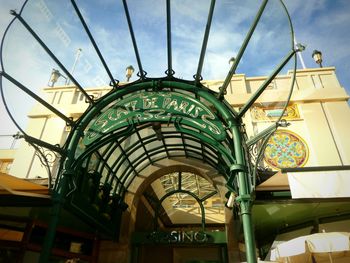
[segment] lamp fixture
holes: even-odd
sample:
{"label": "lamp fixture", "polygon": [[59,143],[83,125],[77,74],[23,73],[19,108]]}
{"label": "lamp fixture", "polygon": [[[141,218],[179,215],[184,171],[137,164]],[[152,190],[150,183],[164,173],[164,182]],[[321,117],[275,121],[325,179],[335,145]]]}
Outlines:
{"label": "lamp fixture", "polygon": [[67,78],[60,73],[59,70],[55,69],[52,69],[51,75],[50,78],[48,85],[48,86],[53,87],[54,87],[55,83],[58,81],[59,77],[62,77],[67,80]]}
{"label": "lamp fixture", "polygon": [[312,54],[312,56],[316,63],[319,64],[319,65],[322,69],[323,65],[322,67],[322,52],[317,50],[314,50]]}
{"label": "lamp fixture", "polygon": [[134,69],[132,65],[129,65],[126,69],[126,78],[128,83],[131,77],[134,72]]}
{"label": "lamp fixture", "polygon": [[234,208],[233,207],[235,203],[235,200],[236,196],[234,192],[231,192],[229,196],[228,200],[226,204],[226,207],[230,208]]}

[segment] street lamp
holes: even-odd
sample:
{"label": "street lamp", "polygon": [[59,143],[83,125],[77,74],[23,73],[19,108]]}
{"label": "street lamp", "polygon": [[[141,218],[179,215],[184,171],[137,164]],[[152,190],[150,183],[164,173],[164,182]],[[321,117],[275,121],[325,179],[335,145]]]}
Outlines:
{"label": "street lamp", "polygon": [[314,50],[312,54],[312,56],[316,63],[320,65],[319,66],[322,68],[323,67],[322,64],[322,52],[318,51],[319,50]]}
{"label": "street lamp", "polygon": [[55,83],[58,81],[59,77],[62,77],[67,80],[67,78],[60,73],[59,70],[53,69],[52,70],[49,82],[48,86],[49,85],[50,87],[54,87]]}
{"label": "street lamp", "polygon": [[229,61],[230,66],[232,66],[232,65],[235,61],[235,57],[231,57]]}
{"label": "street lamp", "polygon": [[126,74],[127,82],[129,82],[129,80],[131,77],[134,71],[134,69],[132,65],[129,65],[126,69]]}

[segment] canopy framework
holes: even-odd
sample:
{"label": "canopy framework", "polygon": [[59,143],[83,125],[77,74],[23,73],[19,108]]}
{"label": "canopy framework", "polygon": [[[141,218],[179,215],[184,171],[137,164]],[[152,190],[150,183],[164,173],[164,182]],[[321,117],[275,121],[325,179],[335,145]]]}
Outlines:
{"label": "canopy framework", "polygon": [[[240,204],[246,242],[248,262],[256,262],[255,248],[250,216],[251,204],[253,200],[252,193],[255,185],[254,172],[256,165],[251,163],[245,133],[241,117],[256,100],[282,68],[299,50],[293,48],[273,74],[260,88],[238,113],[223,99],[228,83],[232,77],[240,59],[237,59],[229,72],[218,94],[206,88],[199,82],[203,79],[201,75],[215,4],[215,0],[211,1],[206,28],[197,70],[193,81],[184,81],[173,76],[172,59],[170,1],[167,1],[167,29],[168,67],[165,78],[147,78],[143,68],[126,0],[122,0],[139,70],[139,80],[121,87],[113,77],[104,59],[75,2],[71,0],[73,6],[111,81],[112,91],[98,100],[91,97],[46,45],[20,14],[12,13],[30,33],[79,89],[90,105],[84,114],[74,122],[59,111],[45,104],[52,111],[71,125],[72,129],[64,146],[58,147],[29,136],[21,129],[25,139],[35,145],[39,145],[64,154],[54,188],[55,202],[53,215],[40,262],[46,262],[53,242],[54,231],[62,205],[67,206],[107,232],[111,229],[104,223],[110,219],[116,227],[120,221],[120,215],[126,206],[123,200],[128,189],[135,179],[146,167],[166,158],[170,159],[177,157],[197,159],[209,164],[225,177],[228,190],[238,195],[236,202]],[[268,1],[264,1],[259,10],[239,54],[239,58],[242,56]],[[140,102],[145,97],[152,99],[137,109],[137,114],[131,113],[130,107],[135,112],[136,107],[132,103],[136,100],[127,100],[133,96],[138,96]],[[269,135],[280,125],[275,123],[268,131],[258,135],[250,141],[257,142]],[[90,198],[91,207],[78,208],[82,201],[78,197],[81,192]],[[96,203],[102,204],[98,209],[100,216],[94,218],[92,210]],[[121,123],[108,123],[109,127],[105,129],[99,122],[117,121],[123,115]],[[164,99],[162,112],[155,109],[161,107],[154,101]],[[9,76],[4,69],[1,76],[5,78]],[[23,90],[25,86],[13,83]],[[169,101],[163,98],[169,95],[171,97]],[[39,102],[34,95],[28,94]]]}

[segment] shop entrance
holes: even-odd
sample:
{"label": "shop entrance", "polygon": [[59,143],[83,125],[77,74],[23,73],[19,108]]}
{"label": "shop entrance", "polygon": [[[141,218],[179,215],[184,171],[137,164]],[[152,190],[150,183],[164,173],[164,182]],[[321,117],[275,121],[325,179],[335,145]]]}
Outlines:
{"label": "shop entrance", "polygon": [[204,175],[203,169],[196,168],[186,165],[172,165],[159,170],[153,180],[146,184],[143,191],[139,193],[141,197],[137,207],[135,230],[132,239],[133,246],[132,251],[133,263],[162,262],[192,263],[197,262],[228,262],[225,222],[225,208],[224,203],[218,182],[214,182]]}
{"label": "shop entrance", "polygon": [[228,262],[226,238],[225,232],[219,231],[214,232],[177,231],[173,231],[171,232],[134,233],[133,238],[133,263],[146,263],[150,262],[157,263],[205,263],[224,263]]}
{"label": "shop entrance", "polygon": [[200,246],[196,247],[190,246],[168,246],[164,245],[160,246],[143,245],[138,248],[138,254],[133,263],[147,263],[149,262],[158,263],[219,263],[228,262],[226,252],[226,246],[215,245],[209,246]]}

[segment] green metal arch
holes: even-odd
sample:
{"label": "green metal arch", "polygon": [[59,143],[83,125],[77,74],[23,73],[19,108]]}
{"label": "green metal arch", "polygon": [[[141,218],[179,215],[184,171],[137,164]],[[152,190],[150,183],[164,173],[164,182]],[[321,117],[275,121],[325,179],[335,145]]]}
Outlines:
{"label": "green metal arch", "polygon": [[81,134],[76,134],[82,132],[93,118],[98,115],[103,108],[114,101],[128,94],[143,90],[154,91],[158,91],[165,88],[173,89],[175,88],[180,90],[187,91],[194,93],[210,102],[216,108],[227,124],[229,124],[229,128],[233,125],[237,123],[235,119],[235,113],[233,113],[231,109],[223,105],[222,101],[216,98],[214,92],[204,87],[205,86],[199,87],[190,84],[190,83],[175,79],[173,80],[169,80],[165,79],[143,81],[124,86],[117,90],[113,90],[100,99],[83,114],[74,128],[70,138],[68,138],[68,143],[67,148],[72,149],[76,148],[77,138],[81,136]]}
{"label": "green metal arch", "polygon": [[[193,93],[199,102],[201,98],[210,103],[221,117],[224,125],[231,131],[233,139],[233,144],[229,148],[241,148],[241,140],[235,140],[235,136],[241,137],[239,129],[240,124],[240,120],[237,120],[236,113],[233,109],[229,107],[216,97],[214,92],[202,86],[202,87],[195,86],[193,82],[165,78],[161,79],[145,80],[122,87],[117,90],[113,90],[100,99],[81,116],[69,137],[67,140],[66,148],[68,153],[67,158],[62,168],[62,172],[73,170],[77,164],[81,162],[75,156],[80,139],[84,136],[84,132],[86,128],[93,119],[100,114],[100,112],[113,102],[127,95],[144,90],[154,92],[166,89]],[[224,156],[228,159],[231,164],[236,164],[238,160],[234,159],[238,151],[233,149],[229,152],[225,147],[218,142],[206,136],[190,131],[183,131],[188,133],[199,141],[206,141],[206,143],[219,151]],[[104,145],[115,136],[122,136],[133,131],[132,122],[131,125],[120,133],[105,137],[85,149],[85,156]],[[232,143],[231,138],[227,138],[230,144]],[[177,127],[181,132],[182,127]],[[175,120],[175,125],[177,125]]]}
{"label": "green metal arch", "polygon": [[[202,87],[197,87],[202,77],[201,73],[210,27],[208,26],[205,35],[200,60],[194,82],[184,81],[172,78],[173,72],[171,61],[171,34],[168,35],[168,69],[166,73],[169,77],[162,79],[146,79],[146,75],[142,68],[140,58],[138,53],[130,18],[127,9],[126,1],[123,1],[127,18],[140,71],[140,81],[123,87],[118,87],[93,39],[87,26],[84,21],[80,16],[79,10],[75,4],[73,4],[91,41],[114,86],[118,90],[114,90],[106,96],[99,100],[94,101],[69,73],[62,64],[45,45],[25,21],[21,16],[23,7],[18,15],[14,10],[12,13],[31,33],[51,57],[68,75],[92,105],[76,123],[72,121],[53,109],[56,114],[74,126],[64,147],[64,151],[58,147],[46,143],[36,138],[35,143],[55,150],[60,152],[68,152],[61,164],[59,174],[59,183],[54,190],[54,199],[57,204],[54,208],[54,213],[59,214],[59,209],[71,187],[72,179],[75,175],[75,171],[77,160],[75,155],[78,148],[79,141],[83,134],[86,127],[93,118],[101,110],[110,102],[123,96],[143,89],[156,91],[164,88],[186,90],[195,93],[198,97],[206,100],[212,104],[222,117],[224,123],[227,124],[233,143],[229,144],[233,154],[233,158],[227,157],[230,161],[228,167],[231,176],[228,183],[229,190],[232,190],[232,181],[236,175],[239,179],[240,196],[239,202],[241,202],[242,216],[248,215],[246,226],[247,225],[249,229],[249,208],[250,202],[254,199],[250,196],[252,191],[251,184],[247,175],[249,158],[246,155],[247,149],[244,148],[245,140],[240,130],[241,122],[240,118],[249,108],[253,104],[255,100],[251,99],[238,113],[232,109],[221,100],[243,54],[253,32],[268,1],[264,0],[242,46],[238,53],[235,61],[232,66],[218,95]],[[247,242],[248,262],[255,262],[255,248],[252,242]],[[266,82],[253,97],[258,98],[268,84],[285,64],[283,62],[277,71],[271,75]],[[291,24],[289,15],[282,1],[283,0],[279,0],[285,10],[291,29],[291,45],[293,49],[293,29]],[[212,145],[225,155],[225,151],[221,145],[209,140],[208,143]],[[53,241],[52,227],[47,239],[52,242],[43,250],[47,252]],[[215,0],[212,0],[212,3],[208,18],[208,25],[212,15]],[[247,238],[252,239],[251,228],[244,232]],[[207,139],[200,135],[192,133],[193,136],[200,140]],[[171,26],[169,18],[166,23],[170,33]],[[56,225],[58,218],[53,218],[51,225]],[[287,62],[296,50],[294,49],[285,61]],[[35,140],[23,132],[27,140]],[[10,79],[9,74],[2,74],[5,78]],[[1,42],[0,53],[2,53],[2,44]],[[185,132],[190,133],[188,130],[182,130]],[[48,258],[48,252],[44,255]],[[170,18],[170,11],[167,16]],[[87,158],[92,157],[87,154]],[[50,108],[48,104],[44,105]]]}

